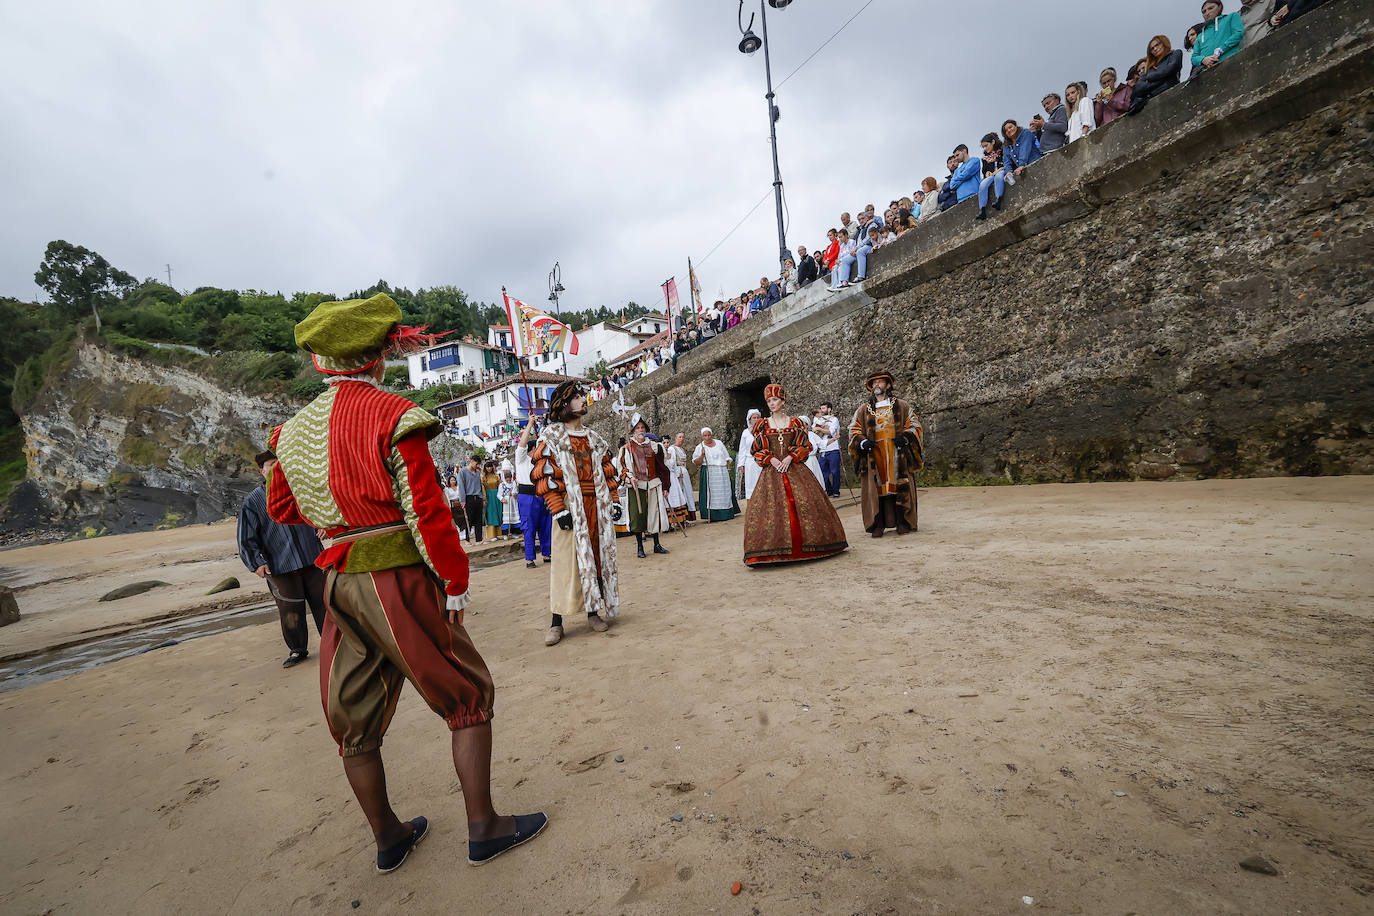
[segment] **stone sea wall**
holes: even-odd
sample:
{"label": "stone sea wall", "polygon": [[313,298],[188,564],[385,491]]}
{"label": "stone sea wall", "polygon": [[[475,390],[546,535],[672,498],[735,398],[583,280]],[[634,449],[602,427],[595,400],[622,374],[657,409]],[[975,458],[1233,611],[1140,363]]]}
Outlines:
{"label": "stone sea wall", "polygon": [[[829,399],[846,420],[862,397],[862,378],[875,369],[890,369],[927,427],[927,482],[1054,481],[1374,473],[1374,219],[1369,208],[1374,171],[1374,3],[1336,0],[1208,73],[1153,100],[1139,116],[1122,119],[1030,167],[1008,195],[1006,212],[975,223],[976,201],[967,201],[875,253],[864,285],[832,295],[817,284],[679,359],[677,373],[664,368],[624,391],[662,433],[685,431],[693,441],[704,424],[736,443],[745,415],[770,380],[786,384],[797,413]],[[588,418],[615,442],[625,432],[605,404],[596,404]]]}
{"label": "stone sea wall", "polygon": [[25,532],[62,531],[80,527],[113,531],[145,530],[159,525],[217,520],[235,514],[243,497],[261,481],[252,456],[264,447],[269,429],[290,417],[297,408],[288,401],[258,398],[223,388],[195,373],[121,355],[88,342],[77,344],[59,381],[45,389],[22,419],[29,476],[11,503],[6,528]]}

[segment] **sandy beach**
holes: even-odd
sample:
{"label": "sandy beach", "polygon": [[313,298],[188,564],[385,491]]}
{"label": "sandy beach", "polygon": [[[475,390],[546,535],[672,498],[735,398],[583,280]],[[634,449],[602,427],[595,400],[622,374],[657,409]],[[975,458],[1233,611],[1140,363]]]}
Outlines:
{"label": "sandy beach", "polygon": [[[740,520],[665,537],[672,555],[639,560],[621,540],[622,617],[606,636],[574,623],[562,645],[545,649],[548,568],[511,563],[476,571],[468,627],[497,681],[493,786],[501,810],[549,812],[545,836],[479,870],[466,866],[465,825],[444,724],[407,690],[384,748],[392,797],[401,816],[428,815],[432,833],[397,874],[373,874],[373,842],[348,788],[320,710],[317,660],[283,671],[284,645],[274,622],[205,637],[1,695],[0,913],[864,913],[1370,913],[1374,879],[1374,477],[939,489],[922,491],[920,533],[876,542],[863,533],[856,506],[842,509],[852,548],[822,563],[753,571],[742,565]],[[0,631],[0,655],[14,655],[161,614],[193,612],[216,579],[237,574],[247,587],[225,600],[261,601],[266,590],[237,564],[232,523],[0,552],[5,578],[20,584],[21,623]],[[175,583],[143,597],[96,606],[103,591],[145,577]],[[1240,868],[1253,855],[1274,864],[1277,876]]]}

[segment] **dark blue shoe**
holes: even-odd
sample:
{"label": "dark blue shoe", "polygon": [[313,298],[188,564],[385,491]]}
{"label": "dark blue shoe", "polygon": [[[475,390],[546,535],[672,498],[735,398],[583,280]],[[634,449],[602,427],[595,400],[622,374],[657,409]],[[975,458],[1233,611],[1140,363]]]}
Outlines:
{"label": "dark blue shoe", "polygon": [[390,848],[379,852],[377,856],[377,872],[384,874],[394,871],[400,867],[411,852],[427,834],[428,826],[427,818],[421,816],[415,818],[411,821],[412,833],[409,838]]}
{"label": "dark blue shoe", "polygon": [[470,841],[468,863],[474,866],[482,865],[503,853],[532,839],[544,829],[548,822],[547,816],[543,812],[515,816],[516,831],[513,835],[484,841]]}

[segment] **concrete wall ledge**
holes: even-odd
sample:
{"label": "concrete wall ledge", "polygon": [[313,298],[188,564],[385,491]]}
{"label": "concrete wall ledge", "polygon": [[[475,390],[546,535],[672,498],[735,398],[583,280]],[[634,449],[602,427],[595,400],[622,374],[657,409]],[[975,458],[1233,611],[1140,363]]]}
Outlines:
{"label": "concrete wall ledge", "polygon": [[[1250,139],[1284,127],[1316,109],[1374,85],[1374,5],[1366,0],[1336,0],[1229,59],[1223,67],[1172,89],[1152,100],[1139,115],[1120,119],[1028,167],[1015,187],[1008,189],[1004,212],[976,223],[976,200],[969,199],[872,254],[867,292],[881,300],[1086,214]],[[834,322],[848,315],[839,303],[821,303],[820,307],[834,310]]]}

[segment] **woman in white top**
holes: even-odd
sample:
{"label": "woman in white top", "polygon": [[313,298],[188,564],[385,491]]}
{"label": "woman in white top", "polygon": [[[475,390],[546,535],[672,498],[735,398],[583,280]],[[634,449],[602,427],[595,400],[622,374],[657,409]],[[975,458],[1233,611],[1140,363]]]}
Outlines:
{"label": "woman in white top", "polygon": [[938,200],[938,185],[933,177],[927,177],[921,182],[924,195],[918,218],[919,222],[924,222],[939,213]]}
{"label": "woman in white top", "polygon": [[736,484],[738,498],[742,504],[747,504],[758,481],[762,469],[756,462],[748,458],[751,454],[754,439],[752,430],[755,420],[761,417],[761,412],[757,409],[750,409],[747,414],[744,429],[741,435],[740,446],[737,455],[746,456],[746,460],[737,461]]}
{"label": "woman in white top", "polygon": [[461,538],[465,539],[467,532],[467,522],[462,493],[457,476],[450,475],[446,480],[443,490],[445,496],[450,506],[452,516]]}
{"label": "woman in white top", "polygon": [[1095,117],[1092,102],[1077,82],[1067,86],[1065,92],[1065,104],[1069,114],[1067,140],[1071,142],[1087,135],[1095,128]]}
{"label": "woman in white top", "polygon": [[[814,473],[824,489],[825,482],[818,456],[824,445],[824,438],[819,434],[816,422],[821,418],[813,418],[813,426],[808,432],[808,437],[811,444],[811,451],[805,462],[806,467]],[[828,422],[822,421],[825,431],[828,435],[829,429]]]}
{"label": "woman in white top", "polygon": [[732,519],[738,512],[730,477],[729,466],[732,460],[725,445],[714,437],[710,427],[704,427],[701,432],[702,442],[695,448],[692,458],[693,463],[700,466],[698,510],[700,518],[704,521],[712,522]]}

